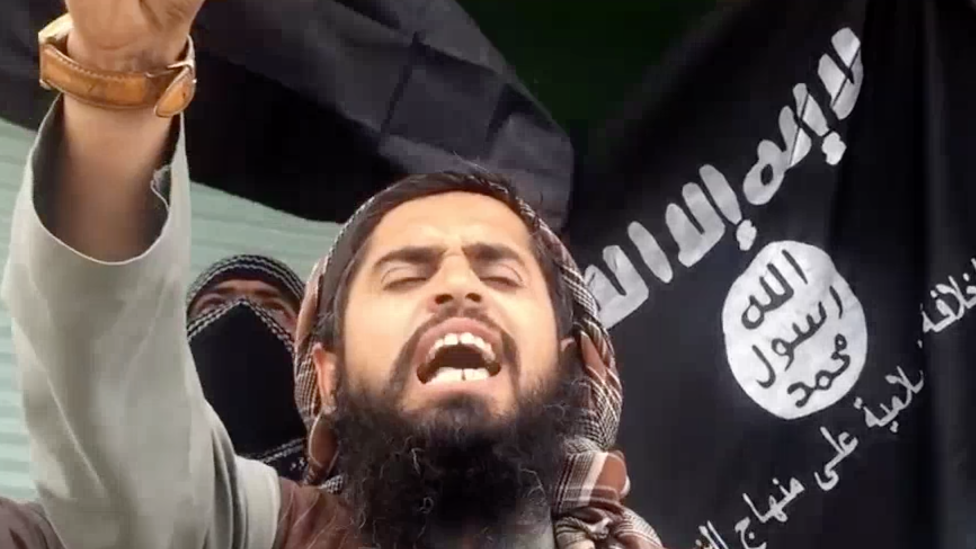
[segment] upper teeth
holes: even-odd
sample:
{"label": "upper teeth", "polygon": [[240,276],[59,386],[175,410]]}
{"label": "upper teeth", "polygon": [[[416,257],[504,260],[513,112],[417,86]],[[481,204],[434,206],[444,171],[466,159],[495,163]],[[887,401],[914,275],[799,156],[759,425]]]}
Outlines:
{"label": "upper teeth", "polygon": [[427,357],[428,362],[432,360],[440,349],[444,347],[459,345],[464,345],[478,349],[482,354],[487,362],[491,363],[495,361],[495,354],[492,346],[480,337],[465,331],[464,333],[452,333],[444,335],[434,343]]}
{"label": "upper teeth", "polygon": [[[462,345],[478,350],[487,364],[495,363],[495,354],[490,344],[480,337],[465,331],[464,333],[452,333],[444,335],[434,343],[428,354],[426,362],[431,362],[440,350],[447,347]],[[437,370],[427,383],[470,381],[486,379],[492,375],[486,367],[466,368],[460,368],[444,367]]]}

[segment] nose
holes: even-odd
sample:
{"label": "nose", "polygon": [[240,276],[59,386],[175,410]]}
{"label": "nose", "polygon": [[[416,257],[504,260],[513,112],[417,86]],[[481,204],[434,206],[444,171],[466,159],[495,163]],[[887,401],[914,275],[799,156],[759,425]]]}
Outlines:
{"label": "nose", "polygon": [[434,286],[435,290],[431,296],[430,305],[433,311],[449,306],[472,307],[481,306],[484,302],[484,295],[482,282],[465,259],[455,257],[444,260]]}

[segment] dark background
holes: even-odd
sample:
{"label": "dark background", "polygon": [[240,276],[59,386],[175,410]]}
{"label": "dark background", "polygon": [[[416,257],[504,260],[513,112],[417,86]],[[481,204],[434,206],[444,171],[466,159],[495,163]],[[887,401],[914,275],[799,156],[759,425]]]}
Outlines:
{"label": "dark background", "polygon": [[482,31],[502,53],[528,88],[572,138],[577,149],[585,149],[588,133],[616,114],[650,67],[657,64],[664,53],[718,3],[714,0],[657,0],[641,1],[619,0],[598,3],[575,0],[560,2],[549,0],[518,2],[500,2],[496,0],[459,0],[459,4],[476,20]]}

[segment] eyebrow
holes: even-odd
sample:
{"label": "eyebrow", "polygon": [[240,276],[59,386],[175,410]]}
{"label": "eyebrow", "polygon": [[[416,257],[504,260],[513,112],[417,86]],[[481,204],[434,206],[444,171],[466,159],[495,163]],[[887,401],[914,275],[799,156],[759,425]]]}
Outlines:
{"label": "eyebrow", "polygon": [[[286,301],[282,293],[276,289],[272,288],[259,288],[246,292],[247,294],[264,299],[278,299],[284,301]],[[215,294],[224,297],[237,293],[237,289],[232,287],[222,287],[218,286],[204,293],[204,295],[208,295]]]}
{"label": "eyebrow", "polygon": [[372,265],[371,270],[374,272],[378,272],[384,267],[392,263],[404,263],[416,265],[429,265],[437,263],[442,255],[446,252],[446,248],[438,246],[406,246],[391,251],[385,254]]}
{"label": "eyebrow", "polygon": [[[446,251],[446,247],[438,246],[406,246],[389,252],[384,255],[374,263],[372,269],[375,273],[390,263],[404,263],[416,265],[433,265],[439,262]],[[474,263],[487,264],[508,260],[514,261],[524,268],[526,267],[524,259],[513,249],[503,244],[481,243],[466,244],[463,249],[465,255]]]}
{"label": "eyebrow", "polygon": [[526,268],[525,262],[519,254],[513,249],[503,244],[475,243],[464,246],[463,250],[466,256],[474,262],[483,264],[494,263],[509,260],[518,263],[521,267]]}

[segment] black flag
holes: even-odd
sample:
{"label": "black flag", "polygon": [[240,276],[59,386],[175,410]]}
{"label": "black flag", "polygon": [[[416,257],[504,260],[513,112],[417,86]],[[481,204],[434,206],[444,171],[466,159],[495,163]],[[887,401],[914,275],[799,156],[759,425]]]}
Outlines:
{"label": "black flag", "polygon": [[651,75],[639,98],[593,142],[605,144],[592,158],[574,195],[570,237],[616,343],[626,393],[622,439],[633,483],[632,503],[658,530],[669,548],[852,549],[863,547],[957,549],[976,547],[976,339],[976,26],[976,11],[970,0],[752,0],[717,12]]}
{"label": "black flag", "polygon": [[[358,205],[401,174],[451,169],[470,171],[479,167],[508,174],[553,225],[562,225],[569,197],[574,161],[570,140],[522,84],[470,17],[452,0],[390,0],[298,2],[235,1],[205,3],[193,32],[198,52],[199,94],[186,114],[191,175],[197,181],[302,217],[342,222]],[[35,129],[53,97],[38,88],[36,32],[63,11],[61,0],[7,0],[0,7],[0,117]]]}

